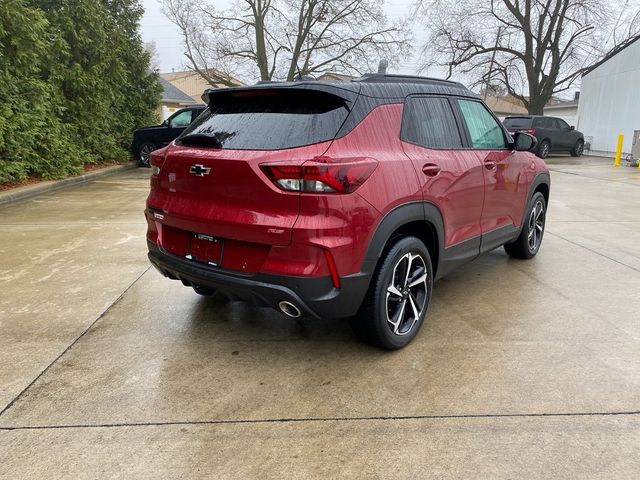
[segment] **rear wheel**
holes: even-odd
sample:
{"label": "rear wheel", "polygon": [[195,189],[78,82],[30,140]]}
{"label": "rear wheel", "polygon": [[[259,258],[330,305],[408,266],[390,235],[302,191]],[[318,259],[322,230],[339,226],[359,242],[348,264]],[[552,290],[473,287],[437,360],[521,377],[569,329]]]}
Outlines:
{"label": "rear wheel", "polygon": [[536,255],[541,245],[544,232],[546,215],[546,202],[544,197],[540,192],[536,192],[529,203],[524,225],[519,236],[514,242],[504,245],[505,251],[512,257],[522,259],[529,259]]}
{"label": "rear wheel", "polygon": [[584,148],[584,141],[581,139],[579,139],[571,150],[570,152],[573,157],[579,157],[583,154]]}
{"label": "rear wheel", "polygon": [[549,140],[544,139],[539,145],[537,154],[538,156],[539,157],[543,159],[547,158],[550,152],[551,145],[549,141]]}
{"label": "rear wheel", "polygon": [[156,150],[157,147],[153,143],[149,142],[143,142],[138,148],[136,154],[136,159],[138,166],[143,167],[150,167],[150,155],[152,151]]}
{"label": "rear wheel", "polygon": [[407,345],[417,334],[425,318],[432,291],[433,277],[430,255],[424,243],[416,237],[410,236],[396,240],[381,259],[365,299],[357,315],[351,322],[356,334],[365,341],[379,347],[392,350],[399,349]]}

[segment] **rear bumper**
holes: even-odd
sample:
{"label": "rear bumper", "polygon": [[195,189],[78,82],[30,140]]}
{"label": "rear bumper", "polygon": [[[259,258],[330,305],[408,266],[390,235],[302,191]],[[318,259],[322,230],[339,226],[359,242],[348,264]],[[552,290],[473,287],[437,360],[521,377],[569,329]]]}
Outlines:
{"label": "rear bumper", "polygon": [[352,316],[356,314],[364,298],[370,282],[370,275],[362,273],[341,277],[339,290],[334,287],[330,277],[299,277],[264,274],[244,275],[189,260],[167,253],[152,242],[148,242],[149,251],[148,256],[151,263],[165,277],[182,281],[187,286],[195,285],[218,290],[230,297],[247,301],[259,306],[267,306],[279,310],[278,305],[281,301],[287,301],[297,306],[304,314],[318,318],[339,318]]}

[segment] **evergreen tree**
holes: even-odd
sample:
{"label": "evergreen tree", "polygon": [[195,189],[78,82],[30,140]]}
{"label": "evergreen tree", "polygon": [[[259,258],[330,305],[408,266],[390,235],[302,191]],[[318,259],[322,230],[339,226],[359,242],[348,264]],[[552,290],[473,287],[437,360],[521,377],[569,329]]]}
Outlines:
{"label": "evergreen tree", "polygon": [[144,11],[137,0],[3,0],[0,4],[0,82],[3,86],[0,97],[0,182],[20,179],[30,174],[51,178],[60,177],[79,172],[83,164],[109,160],[127,160],[132,129],[154,121],[155,109],[159,101],[160,87],[157,73],[149,70],[150,59],[143,47],[137,26]]}

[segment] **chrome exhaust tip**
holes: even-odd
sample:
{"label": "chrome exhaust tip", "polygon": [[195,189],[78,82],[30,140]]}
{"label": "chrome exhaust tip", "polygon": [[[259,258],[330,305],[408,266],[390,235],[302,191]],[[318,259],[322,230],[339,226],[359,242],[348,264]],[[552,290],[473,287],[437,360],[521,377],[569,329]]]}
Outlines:
{"label": "chrome exhaust tip", "polygon": [[286,301],[281,301],[278,305],[281,311],[286,315],[292,318],[297,318],[301,316],[301,310],[296,306],[290,302]]}

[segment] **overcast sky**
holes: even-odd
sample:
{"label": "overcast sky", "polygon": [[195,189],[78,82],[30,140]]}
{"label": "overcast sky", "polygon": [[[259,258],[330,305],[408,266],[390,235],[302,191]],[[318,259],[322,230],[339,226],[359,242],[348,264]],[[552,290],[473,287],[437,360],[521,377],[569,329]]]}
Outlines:
{"label": "overcast sky", "polygon": [[[142,37],[145,42],[155,42],[160,64],[160,72],[169,72],[173,70],[183,70],[186,66],[186,60],[183,54],[184,49],[181,43],[181,38],[176,27],[162,14],[160,0],[142,0],[145,11],[141,24]],[[414,0],[385,0],[385,8],[390,19],[407,16]],[[416,74],[417,65],[416,58],[402,64],[400,68],[392,73]],[[230,4],[232,0],[213,0],[214,4],[224,7]]]}

